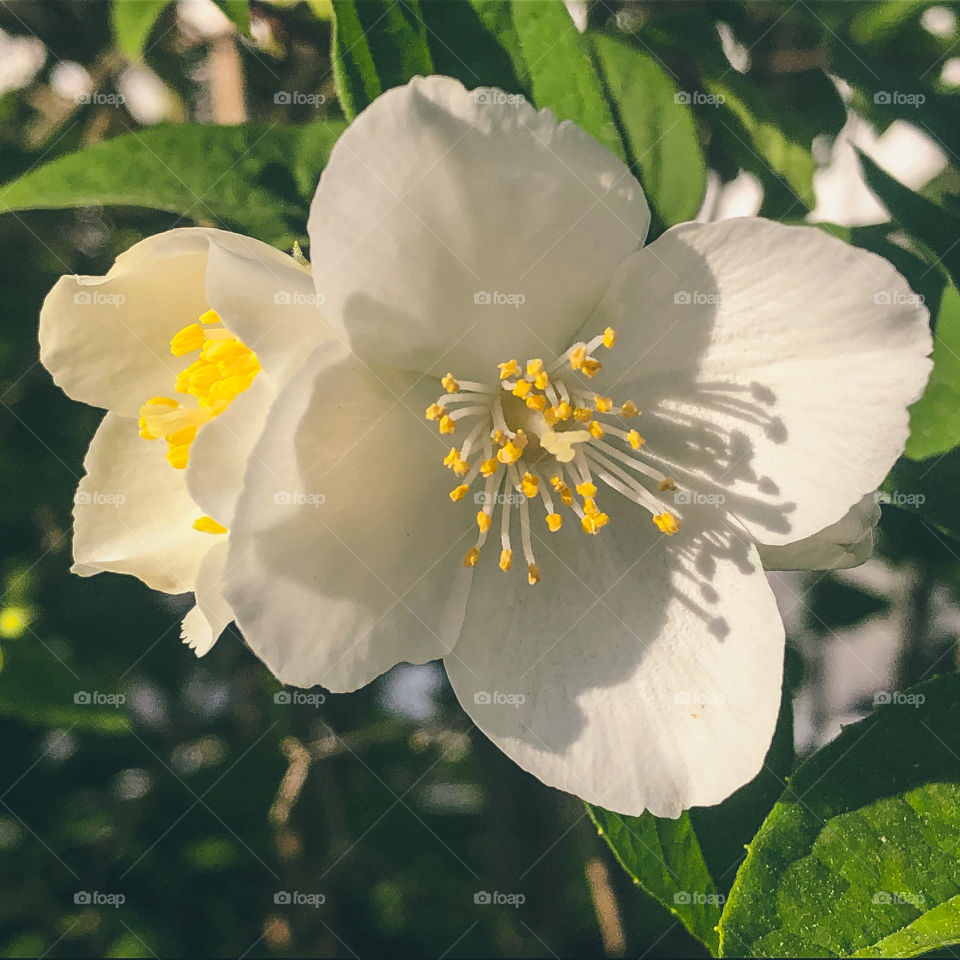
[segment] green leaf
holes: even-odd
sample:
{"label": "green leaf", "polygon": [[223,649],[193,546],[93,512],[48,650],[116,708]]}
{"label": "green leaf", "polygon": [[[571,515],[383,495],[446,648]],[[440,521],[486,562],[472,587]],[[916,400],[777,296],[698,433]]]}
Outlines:
{"label": "green leaf", "polygon": [[899,694],[864,720],[844,729],[839,737],[800,766],[754,840],[732,890],[720,922],[721,955],[742,957],[909,956],[960,941],[960,675],[938,678]]}
{"label": "green leaf", "polygon": [[910,190],[875,164],[867,155],[857,151],[867,184],[907,234],[928,249],[949,275],[955,287],[960,287],[960,220],[943,208]]}
{"label": "green leaf", "polygon": [[887,502],[918,516],[926,522],[960,540],[960,498],[956,495],[960,486],[960,448],[955,448],[944,454],[917,462],[902,456],[894,466],[881,488]]}
{"label": "green leaf", "polygon": [[922,460],[945,452],[960,444],[960,295],[952,285],[948,285],[944,292],[936,322],[933,355],[934,366],[924,394],[910,409],[911,430],[906,449],[906,456],[916,460]]}
{"label": "green leaf", "polygon": [[761,92],[740,74],[728,69],[725,73],[703,78],[707,92],[718,100],[716,106],[705,105],[704,110],[717,110],[715,122],[723,132],[743,167],[768,183],[772,182],[786,188],[799,202],[794,204],[791,215],[797,216],[814,206],[813,179],[815,164],[808,145],[791,140],[783,130],[781,119],[775,108]]}
{"label": "green leaf", "polygon": [[434,72],[424,21],[421,16],[418,0],[333,0],[334,20],[332,51],[333,70],[342,107],[347,118],[352,119],[385,90],[404,84],[417,75],[428,75]]}
{"label": "green leaf", "polygon": [[674,821],[645,813],[639,817],[629,817],[587,805],[590,815],[621,865],[639,886],[677,916],[692,935],[716,955],[718,943],[716,929],[725,897],[744,854],[744,846],[753,836],[780,793],[794,762],[792,692],[802,669],[800,659],[789,649],[785,669],[784,693],[775,734],[760,774],[718,806],[693,808]]}
{"label": "green leaf", "polygon": [[678,916],[690,933],[704,944],[716,956],[718,940],[715,928],[720,918],[722,897],[718,892],[704,860],[698,839],[686,811],[676,820],[655,817],[647,813],[637,817],[627,817],[587,805],[590,816],[628,874],[647,892]]}
{"label": "green leaf", "polygon": [[249,34],[250,26],[249,0],[212,0],[216,5],[228,18],[237,28],[241,33]]}
{"label": "green leaf", "polygon": [[598,71],[603,78],[612,109],[618,117],[632,165],[637,170],[649,202],[665,227],[694,218],[701,206],[706,186],[706,165],[692,114],[687,104],[682,102],[676,84],[652,56],[626,42],[604,34],[591,36]]}
{"label": "green leaf", "polygon": [[538,108],[548,108],[561,120],[570,119],[626,161],[624,147],[600,80],[588,55],[583,39],[577,30],[562,0],[513,0],[511,9],[524,60],[529,70],[532,95]]}
{"label": "green leaf", "polygon": [[133,62],[141,59],[149,35],[159,16],[173,0],[113,0],[111,7],[111,19],[113,32],[118,44],[126,57]]}
{"label": "green leaf", "polygon": [[469,89],[490,85],[514,93],[529,93],[521,76],[524,71],[518,38],[511,19],[509,3],[502,0],[421,0],[420,8],[426,29],[428,44],[435,72],[458,79]]}
{"label": "green leaf", "polygon": [[290,247],[295,239],[303,236],[309,200],[332,146],[343,127],[343,123],[321,122],[301,126],[258,123],[237,126],[165,125],[120,136],[57,159],[0,188],[0,213],[31,209],[55,209],[96,205],[133,205],[174,212],[194,222],[205,222],[245,232],[280,247]]}

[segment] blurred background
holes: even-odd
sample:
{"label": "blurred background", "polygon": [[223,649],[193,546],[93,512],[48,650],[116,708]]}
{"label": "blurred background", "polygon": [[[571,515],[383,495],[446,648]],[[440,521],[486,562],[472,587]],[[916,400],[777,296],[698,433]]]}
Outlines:
{"label": "blurred background", "polygon": [[[545,788],[485,741],[459,709],[439,665],[401,666],[357,694],[325,697],[319,688],[291,703],[237,635],[228,633],[200,662],[179,640],[179,623],[190,599],[158,596],[131,578],[103,574],[87,581],[68,574],[72,499],[100,413],[64,398],[37,360],[36,323],[42,297],[61,273],[104,273],[117,253],[144,236],[184,223],[181,217],[137,208],[109,207],[0,215],[0,546],[0,956],[701,956],[702,951],[670,914],[631,885],[576,799]],[[908,254],[862,180],[852,144],[902,182],[956,210],[960,30],[954,5],[906,1],[871,3],[690,2],[570,3],[577,24],[617,32],[653,51],[683,90],[703,89],[702,72],[728,85],[726,109],[692,103],[710,171],[700,220],[761,213],[787,221],[827,221],[867,245]],[[250,35],[241,35],[211,0],[180,0],[163,6],[137,60],[123,54],[115,39],[113,5],[99,0],[8,0],[0,4],[0,185],[52,158],[114,135],[163,123],[305,122],[341,116],[330,70],[330,12],[327,0],[252,2]],[[847,572],[770,575],[788,628],[795,746],[801,758],[869,710],[875,697],[956,667],[960,547],[949,536],[891,505],[884,505],[875,559]],[[943,290],[935,277],[917,269],[910,278],[932,304]],[[779,165],[757,147],[768,128],[784,138]],[[477,903],[481,891],[523,895],[519,906]],[[919,106],[876,98],[889,89],[924,96]],[[448,16],[443,0],[420,0],[424,20]],[[297,104],[276,96],[291,89],[311,94]]]}

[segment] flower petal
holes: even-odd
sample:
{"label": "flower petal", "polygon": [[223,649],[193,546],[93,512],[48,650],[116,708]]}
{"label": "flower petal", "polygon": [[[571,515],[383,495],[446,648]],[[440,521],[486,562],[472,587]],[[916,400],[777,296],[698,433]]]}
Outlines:
{"label": "flower petal", "polygon": [[622,506],[596,540],[566,528],[535,545],[543,581],[531,589],[523,576],[502,573],[483,556],[478,566],[460,640],[443,662],[460,702],[482,731],[523,768],[549,784],[617,812],[636,816],[646,809],[658,816],[675,817],[686,807],[719,803],[759,771],[775,727],[781,688],[784,631],[754,546],[730,525],[711,529],[706,509],[688,511],[685,525],[671,538],[660,536],[649,521],[638,526],[641,511]]}
{"label": "flower petal", "polygon": [[[447,368],[472,379],[489,377],[496,363],[511,356],[537,357],[560,351],[594,309],[620,261],[644,241],[650,216],[641,187],[616,156],[571,122],[558,123],[553,115],[495,90],[467,91],[459,82],[445,77],[426,77],[384,93],[353,122],[335,145],[313,201],[308,227],[317,289],[358,355],[372,363],[442,375]],[[525,300],[497,303],[497,294]]]}
{"label": "flower petal", "polygon": [[856,504],[837,522],[805,539],[780,546],[757,545],[764,570],[828,570],[850,568],[864,563],[872,554],[874,543],[874,529],[881,516],[877,492],[865,496]]}
{"label": "flower petal", "polygon": [[435,381],[367,367],[338,343],[318,348],[277,398],[251,459],[230,537],[225,593],[248,644],[282,682],[306,687],[319,683],[336,692],[357,689],[400,661],[423,662],[441,656],[455,642],[471,577],[461,562],[474,516],[450,502],[451,475],[440,465],[446,448],[422,420],[423,410],[441,389]]}
{"label": "flower petal", "polygon": [[208,653],[229,623],[233,620],[233,613],[222,594],[222,576],[227,557],[228,547],[226,540],[221,539],[210,548],[201,562],[194,590],[197,604],[187,613],[182,622],[181,635],[184,642],[193,650],[198,658]]}
{"label": "flower petal", "polygon": [[865,494],[876,489],[904,447],[909,427],[907,408],[921,393],[929,373],[931,341],[927,311],[887,260],[845,244],[815,228],[784,226],[758,218],[676,226],[624,264],[583,337],[611,325],[621,333],[617,347],[604,357],[603,392],[631,396],[645,413],[635,425],[646,439],[645,453],[683,486],[726,498],[725,508],[739,517],[759,542],[776,545],[802,540],[836,521]]}
{"label": "flower petal", "polygon": [[274,380],[262,372],[254,380],[250,387],[236,397],[225,411],[200,428],[191,447],[185,478],[189,492],[202,511],[224,526],[231,527],[238,497],[242,488],[247,463],[262,430],[271,404],[276,396]]}
{"label": "flower petal", "polygon": [[133,574],[155,590],[173,593],[192,591],[202,558],[216,542],[216,537],[193,529],[192,524],[201,513],[187,492],[182,471],[174,470],[166,460],[167,445],[162,441],[146,441],[139,436],[137,420],[107,413],[91,443],[84,464],[86,472],[78,488],[74,511],[73,572],[86,576],[104,571]]}
{"label": "flower petal", "polygon": [[[144,401],[153,395],[169,395],[184,361],[170,354],[170,337],[212,307],[220,312],[225,323],[255,350],[261,350],[265,369],[284,368],[290,357],[303,357],[303,341],[320,317],[309,275],[293,259],[257,240],[222,231],[204,228],[181,228],[149,237],[122,253],[105,276],[62,276],[45,299],[40,318],[40,357],[58,385],[73,398],[133,418]],[[291,303],[273,307],[274,296],[290,296]]]}

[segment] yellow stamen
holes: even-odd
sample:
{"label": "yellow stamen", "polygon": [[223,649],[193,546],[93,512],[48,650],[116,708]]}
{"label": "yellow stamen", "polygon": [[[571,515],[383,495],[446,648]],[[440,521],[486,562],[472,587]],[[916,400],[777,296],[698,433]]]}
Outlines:
{"label": "yellow stamen", "polygon": [[670,477],[667,477],[659,483],[659,490],[662,492],[669,491],[673,491],[677,489],[674,479]]}
{"label": "yellow stamen", "polygon": [[227,528],[208,516],[204,515],[193,522],[193,528],[198,531],[210,534],[222,534],[227,532]]}
{"label": "yellow stamen", "polygon": [[522,455],[523,451],[523,447],[517,445],[514,440],[507,440],[506,444],[497,452],[496,457],[498,461],[504,464],[510,464],[516,462]]}
{"label": "yellow stamen", "polygon": [[170,341],[170,351],[175,356],[181,356],[201,348],[204,344],[206,339],[204,332],[199,323],[193,323],[178,331]]}
{"label": "yellow stamen", "polygon": [[595,439],[601,439],[604,435],[604,430],[602,425],[597,421],[592,421],[589,425],[588,430]]}
{"label": "yellow stamen", "polygon": [[633,449],[639,449],[645,442],[645,440],[634,428],[628,432],[627,439]]}
{"label": "yellow stamen", "polygon": [[582,528],[585,533],[596,535],[602,527],[609,523],[609,518],[607,514],[603,513],[599,513],[593,516],[587,515],[582,518]]}
{"label": "yellow stamen", "polygon": [[676,517],[668,511],[652,516],[654,523],[660,531],[668,535],[673,535],[679,530],[680,524]]}
{"label": "yellow stamen", "polygon": [[542,411],[544,420],[552,428],[558,421],[557,409],[551,405]]}
{"label": "yellow stamen", "polygon": [[570,418],[574,412],[570,405],[567,401],[561,401],[555,408],[558,420],[562,421]]}
{"label": "yellow stamen", "polygon": [[482,511],[477,513],[476,520],[478,528],[481,532],[485,532],[489,530],[492,522],[491,517]]}
{"label": "yellow stamen", "polygon": [[527,380],[518,380],[512,391],[513,395],[522,399],[525,398],[530,391],[532,386]]}
{"label": "yellow stamen", "polygon": [[454,393],[458,392],[460,388],[458,383],[455,379],[452,374],[448,372],[441,379],[441,383],[447,393]]}
{"label": "yellow stamen", "polygon": [[463,559],[464,566],[469,567],[476,567],[479,557],[479,551],[477,547],[473,546],[468,550]]}
{"label": "yellow stamen", "polygon": [[519,372],[518,363],[516,359],[512,359],[497,365],[500,371],[500,379],[507,379],[513,376]]}
{"label": "yellow stamen", "polygon": [[546,371],[541,371],[534,376],[534,386],[541,390],[545,390],[549,384],[549,376]]}
{"label": "yellow stamen", "polygon": [[603,337],[603,346],[610,350],[616,343],[616,332],[612,327],[607,327],[604,332]]}
{"label": "yellow stamen", "polygon": [[481,474],[486,478],[491,476],[497,471],[499,464],[497,457],[493,457],[482,462],[481,467]]}
{"label": "yellow stamen", "polygon": [[542,359],[537,358],[528,360],[526,366],[526,373],[528,377],[532,378],[543,371],[544,367]]}
{"label": "yellow stamen", "polygon": [[436,403],[434,403],[426,408],[425,417],[428,420],[435,421],[440,419],[444,413],[444,408]]}
{"label": "yellow stamen", "polygon": [[608,413],[612,410],[613,402],[611,398],[598,395],[594,395],[594,400],[597,411],[601,413]]}
{"label": "yellow stamen", "polygon": [[460,500],[465,496],[469,489],[468,484],[461,484],[452,490],[449,495],[451,501],[456,502]]}
{"label": "yellow stamen", "polygon": [[449,415],[445,414],[440,418],[439,431],[442,434],[453,434],[457,428],[455,422]]}
{"label": "yellow stamen", "polygon": [[588,497],[583,500],[583,508],[586,515],[594,519],[601,515],[601,512],[592,498]]}
{"label": "yellow stamen", "polygon": [[534,498],[537,494],[539,486],[539,478],[529,472],[526,471],[521,481],[521,489],[524,495],[530,499]]}
{"label": "yellow stamen", "polygon": [[503,549],[500,556],[499,565],[500,569],[505,572],[509,571],[512,565],[512,550],[508,549]]}
{"label": "yellow stamen", "polygon": [[590,498],[595,497],[597,493],[597,487],[591,482],[584,482],[576,485],[576,491],[580,496]]}
{"label": "yellow stamen", "polygon": [[630,418],[637,416],[640,412],[635,403],[631,400],[627,400],[621,405],[620,412],[621,417]]}
{"label": "yellow stamen", "polygon": [[531,395],[526,397],[525,403],[528,408],[543,412],[547,406],[547,400],[545,396],[541,395]]}
{"label": "yellow stamen", "polygon": [[582,372],[587,376],[591,378],[597,374],[602,367],[601,363],[593,358],[588,358],[584,360],[582,367]]}
{"label": "yellow stamen", "polygon": [[532,586],[539,582],[540,582],[541,576],[539,569],[536,564],[532,563],[528,565],[528,583]]}
{"label": "yellow stamen", "polygon": [[557,532],[562,526],[562,518],[560,514],[554,513],[546,515],[546,522],[551,533],[552,532]]}
{"label": "yellow stamen", "polygon": [[572,410],[573,418],[579,422],[588,423],[592,418],[593,411],[588,408],[577,407]]}
{"label": "yellow stamen", "polygon": [[211,309],[203,313],[199,318],[199,322],[202,324],[212,324],[221,322],[221,318],[215,310]]}
{"label": "yellow stamen", "polygon": [[587,357],[587,351],[585,345],[579,344],[570,352],[569,363],[572,370],[577,371],[582,368]]}

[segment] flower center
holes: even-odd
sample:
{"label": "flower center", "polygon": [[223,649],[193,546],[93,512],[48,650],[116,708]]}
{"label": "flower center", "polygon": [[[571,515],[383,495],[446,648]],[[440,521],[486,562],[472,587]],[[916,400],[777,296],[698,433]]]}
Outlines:
{"label": "flower center", "polygon": [[[190,448],[200,427],[225,411],[236,397],[248,388],[261,369],[257,355],[227,330],[215,310],[208,310],[193,323],[178,331],[170,341],[171,354],[178,357],[200,351],[195,360],[177,375],[175,386],[176,392],[195,398],[195,403],[185,405],[170,397],[153,397],[140,408],[139,430],[141,438],[152,441],[162,438],[169,444],[166,458],[174,469],[185,469],[188,463]],[[226,528],[210,517],[204,516],[194,522],[194,528],[203,532],[219,534],[226,532]]]}
{"label": "flower center", "polygon": [[[564,520],[553,499],[579,517],[582,532],[595,536],[611,519],[597,504],[598,481],[650,511],[654,525],[668,536],[680,529],[678,519],[649,488],[655,484],[658,493],[677,489],[674,481],[645,462],[640,453],[645,441],[636,429],[626,429],[620,424],[641,414],[631,399],[615,404],[612,398],[591,392],[579,377],[592,379],[603,366],[592,354],[601,347],[614,348],[616,332],[608,327],[600,337],[576,344],[549,365],[539,358],[530,359],[522,367],[514,358],[499,364],[498,385],[456,380],[450,372],[441,379],[446,392],[425,410],[426,419],[438,422],[440,434],[454,434],[463,427],[466,436],[460,448],[452,447],[443,462],[463,481],[450,492],[451,501],[462,500],[478,478],[484,487],[473,499],[482,506],[476,517],[479,538],[463,559],[466,566],[475,566],[493,523],[495,508],[500,505],[501,571],[512,568],[511,523],[512,507],[519,513],[520,539],[531,586],[541,580],[532,545],[530,512],[535,501],[541,499],[548,531],[560,531]],[[569,371],[574,376],[568,384],[562,377]]]}

